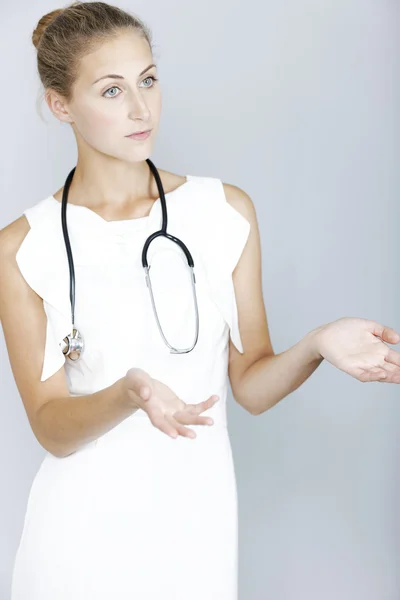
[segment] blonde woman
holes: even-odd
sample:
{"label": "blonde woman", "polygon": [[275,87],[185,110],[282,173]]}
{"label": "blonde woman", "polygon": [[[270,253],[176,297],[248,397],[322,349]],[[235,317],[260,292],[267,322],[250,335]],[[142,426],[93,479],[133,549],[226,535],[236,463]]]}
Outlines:
{"label": "blonde woman", "polygon": [[[228,375],[235,400],[252,415],[260,415],[299,387],[325,359],[360,381],[400,382],[400,355],[387,344],[399,344],[400,336],[392,329],[364,319],[344,318],[317,328],[285,352],[275,355],[270,340],[261,287],[260,242],[254,205],[244,190],[211,177],[154,171],[149,160],[161,117],[161,92],[148,29],[139,18],[103,2],[86,2],[53,11],[40,19],[33,36],[46,101],[55,118],[71,127],[77,141],[78,163],[61,189],[33,205],[0,232],[1,319],[13,374],[33,432],[47,453],[33,481],[13,573],[11,600],[237,600],[238,545],[236,481],[226,418]],[[142,253],[147,238],[160,229],[163,220],[162,197],[165,191],[169,233],[185,243],[194,262],[195,283],[191,278],[191,262],[170,238],[159,236],[150,244],[151,282],[144,275]],[[159,329],[150,292],[154,292],[157,311],[168,341],[190,351],[172,352]],[[74,286],[65,237],[65,216],[74,266]],[[199,331],[197,335],[192,283],[197,295]]]}

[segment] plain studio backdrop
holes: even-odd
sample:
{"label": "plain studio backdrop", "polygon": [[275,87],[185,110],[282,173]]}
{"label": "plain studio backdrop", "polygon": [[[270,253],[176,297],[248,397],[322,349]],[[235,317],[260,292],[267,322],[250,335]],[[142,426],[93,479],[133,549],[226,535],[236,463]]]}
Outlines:
{"label": "plain studio backdrop", "polygon": [[[399,221],[399,4],[394,0],[305,0],[273,2],[218,0],[187,1],[115,2],[145,20],[152,30],[163,95],[161,124],[152,158],[157,166],[181,174],[213,176],[243,188],[255,202],[262,241],[263,290],[273,345],[278,354],[297,342],[313,328],[344,316],[366,317],[400,330]],[[298,390],[258,417],[251,416],[228,396],[228,418],[238,480],[240,553],[239,570],[240,600],[398,600],[400,596],[400,386],[381,383],[361,383],[324,362]],[[42,14],[64,5],[48,0],[18,0],[1,8],[1,228],[22,214],[23,210],[59,189],[76,161],[76,144],[71,128],[59,124],[42,100],[43,123],[35,110],[41,91],[31,33]],[[8,600],[12,569],[31,483],[45,452],[32,433],[12,375],[2,333],[1,339],[0,470],[0,599]]]}

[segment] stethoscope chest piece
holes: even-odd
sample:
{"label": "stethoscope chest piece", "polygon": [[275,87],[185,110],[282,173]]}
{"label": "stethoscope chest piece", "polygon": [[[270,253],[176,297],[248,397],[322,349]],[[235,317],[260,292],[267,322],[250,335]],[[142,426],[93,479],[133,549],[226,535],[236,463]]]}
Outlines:
{"label": "stethoscope chest piece", "polygon": [[85,345],[84,340],[78,329],[74,326],[71,334],[69,334],[63,339],[62,350],[69,360],[74,361],[78,361],[80,357],[84,350]]}

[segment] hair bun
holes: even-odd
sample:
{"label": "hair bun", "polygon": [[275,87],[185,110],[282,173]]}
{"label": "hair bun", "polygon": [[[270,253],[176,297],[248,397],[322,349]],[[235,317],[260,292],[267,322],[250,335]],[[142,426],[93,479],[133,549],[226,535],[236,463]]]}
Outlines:
{"label": "hair bun", "polygon": [[32,35],[32,42],[37,49],[44,32],[51,22],[55,20],[55,18],[64,12],[64,9],[60,8],[52,11],[48,13],[41,17],[41,18],[38,22],[36,27]]}

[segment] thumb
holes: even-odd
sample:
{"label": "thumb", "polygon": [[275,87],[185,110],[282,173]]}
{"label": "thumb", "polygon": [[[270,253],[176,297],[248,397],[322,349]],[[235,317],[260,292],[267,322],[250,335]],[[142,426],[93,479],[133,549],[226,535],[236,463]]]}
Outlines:
{"label": "thumb", "polygon": [[392,328],[378,324],[379,323],[374,323],[373,334],[378,336],[384,341],[392,344],[396,344],[400,342],[400,334],[398,333]]}
{"label": "thumb", "polygon": [[381,336],[384,341],[392,344],[396,344],[400,342],[400,335],[393,329],[388,327],[384,327],[383,331],[382,336]]}
{"label": "thumb", "polygon": [[145,386],[141,386],[139,392],[140,397],[144,400],[148,400],[151,394],[151,390],[149,386],[147,385],[143,385]]}
{"label": "thumb", "polygon": [[152,379],[149,374],[145,371],[141,369],[137,368],[132,368],[128,370],[127,375],[131,388],[141,399],[145,400],[149,399],[153,391],[152,386]]}

